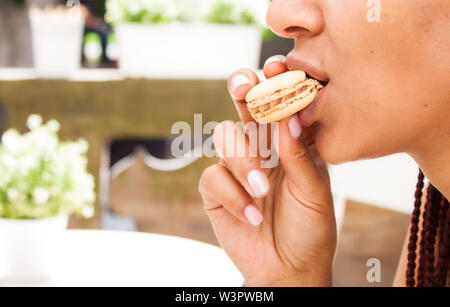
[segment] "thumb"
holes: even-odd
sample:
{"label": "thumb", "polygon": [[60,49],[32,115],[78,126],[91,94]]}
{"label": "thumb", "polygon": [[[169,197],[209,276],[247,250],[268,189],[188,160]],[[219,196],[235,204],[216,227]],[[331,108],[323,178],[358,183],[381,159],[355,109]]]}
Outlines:
{"label": "thumb", "polygon": [[280,158],[280,161],[287,177],[291,192],[293,193],[297,200],[306,202],[310,204],[316,204],[329,203],[323,199],[329,195],[329,187],[328,183],[324,178],[311,153],[303,135],[303,131],[298,114],[296,114],[291,117],[280,121],[278,127],[278,133],[274,134],[275,147]]}

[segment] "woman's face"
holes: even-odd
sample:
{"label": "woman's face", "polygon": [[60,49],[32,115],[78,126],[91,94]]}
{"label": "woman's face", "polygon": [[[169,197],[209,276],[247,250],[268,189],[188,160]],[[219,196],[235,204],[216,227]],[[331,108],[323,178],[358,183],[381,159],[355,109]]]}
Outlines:
{"label": "woman's face", "polygon": [[[303,126],[314,126],[317,130],[316,141],[319,151],[326,161],[333,163],[376,157],[398,152],[408,152],[413,153],[431,142],[438,142],[439,137],[449,137],[450,99],[450,2],[445,0],[273,0],[267,18],[269,26],[280,36],[296,38],[296,47],[288,56],[288,69],[302,69],[315,78],[329,82],[314,104],[300,114]],[[377,4],[381,4],[377,23]]]}

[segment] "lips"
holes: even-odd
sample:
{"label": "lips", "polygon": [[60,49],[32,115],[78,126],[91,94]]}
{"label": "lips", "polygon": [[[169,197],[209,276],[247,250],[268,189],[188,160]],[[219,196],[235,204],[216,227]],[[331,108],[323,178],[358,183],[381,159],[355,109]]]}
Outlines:
{"label": "lips", "polygon": [[315,65],[303,58],[298,56],[293,50],[287,57],[287,66],[289,70],[304,70],[308,77],[318,80],[323,87],[318,93],[315,98],[313,102],[306,108],[300,112],[300,119],[302,127],[311,127],[317,119],[317,115],[319,111],[319,105],[321,104],[322,98],[325,94],[327,90],[330,79],[327,73],[323,69],[316,65]]}
{"label": "lips", "polygon": [[330,80],[326,72],[318,66],[307,61],[307,60],[297,56],[293,51],[287,57],[287,61],[286,63],[289,70],[301,70],[305,72],[309,78],[315,79],[319,81],[323,86],[326,86]]}

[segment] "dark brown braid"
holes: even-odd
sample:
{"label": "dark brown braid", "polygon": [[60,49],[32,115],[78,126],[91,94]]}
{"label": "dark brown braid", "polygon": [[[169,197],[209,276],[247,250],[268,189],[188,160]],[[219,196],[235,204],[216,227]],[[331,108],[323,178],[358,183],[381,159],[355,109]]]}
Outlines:
{"label": "dark brown braid", "polygon": [[425,278],[424,285],[428,287],[435,286],[434,281],[435,256],[436,238],[437,231],[439,224],[440,203],[441,203],[442,196],[438,190],[430,184],[431,200],[430,210],[429,215],[429,219],[426,231],[426,237],[424,238],[425,244]]}
{"label": "dark brown braid", "polygon": [[[435,278],[438,286],[445,286],[448,269],[450,252],[449,254],[450,224],[449,203],[447,199],[443,199],[442,201],[440,218],[439,227],[439,241],[440,239],[439,248],[439,254],[436,272]],[[447,231],[447,234],[444,232]]]}
{"label": "dark brown braid", "polygon": [[415,285],[416,258],[417,258],[416,254],[418,238],[419,223],[421,210],[421,201],[423,193],[422,191],[424,186],[424,173],[420,170],[418,178],[418,182],[416,187],[414,209],[412,216],[410,234],[408,248],[408,254],[407,277],[407,287],[414,287]]}
{"label": "dark brown braid", "polygon": [[416,188],[414,210],[412,216],[409,242],[408,247],[408,260],[406,276],[406,283],[408,287],[421,286],[446,286],[450,259],[450,211],[448,200],[430,183],[427,190],[427,197],[422,217],[422,229],[420,234],[419,253],[419,265],[416,278],[417,247],[420,217],[421,215],[421,204],[422,192],[424,185],[424,176],[422,171],[420,171]]}
{"label": "dark brown braid", "polygon": [[426,239],[430,215],[430,210],[432,198],[432,187],[433,186],[429,185],[426,196],[427,196],[424,211],[422,215],[422,228],[420,236],[421,240],[420,239],[419,259],[419,263],[417,281],[417,286],[422,287],[424,286],[425,277],[425,263]]}

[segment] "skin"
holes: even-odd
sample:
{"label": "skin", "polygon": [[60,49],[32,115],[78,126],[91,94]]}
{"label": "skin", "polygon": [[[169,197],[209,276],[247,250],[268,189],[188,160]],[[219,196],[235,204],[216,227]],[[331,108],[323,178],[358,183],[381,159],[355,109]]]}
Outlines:
{"label": "skin", "polygon": [[[411,0],[381,1],[381,23],[368,22],[366,1],[350,0],[273,0],[267,16],[267,23],[278,35],[296,39],[296,46],[287,58],[280,56],[270,59],[264,70],[266,77],[272,77],[287,70],[301,69],[317,79],[329,82],[317,101],[303,112],[280,122],[279,133],[272,141],[276,146],[281,162],[276,168],[260,170],[259,158],[226,155],[220,163],[207,169],[203,175],[199,187],[208,214],[221,244],[242,273],[248,286],[277,286],[332,285],[332,263],[336,245],[336,229],[331,192],[324,162],[339,163],[403,152],[410,154],[417,162],[431,182],[449,199],[450,193],[450,58],[450,37],[447,32],[450,27],[450,6],[447,0]],[[259,82],[253,72],[241,69],[230,77],[229,90],[242,121],[246,123],[252,121],[243,99],[248,91]],[[215,147],[224,154],[237,139],[232,137],[222,138],[228,129],[239,131],[234,122],[224,122],[215,131]],[[270,186],[270,190],[257,194],[249,182],[248,173],[255,169],[263,172]],[[256,205],[264,220],[254,227],[245,213],[249,204]],[[402,253],[395,285],[404,285],[406,253]],[[237,132],[238,139],[245,144],[250,136]],[[247,77],[248,82],[242,82],[242,75]],[[238,75],[241,83],[234,82]],[[303,133],[298,137],[299,126]]]}

